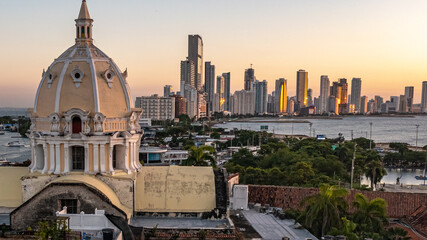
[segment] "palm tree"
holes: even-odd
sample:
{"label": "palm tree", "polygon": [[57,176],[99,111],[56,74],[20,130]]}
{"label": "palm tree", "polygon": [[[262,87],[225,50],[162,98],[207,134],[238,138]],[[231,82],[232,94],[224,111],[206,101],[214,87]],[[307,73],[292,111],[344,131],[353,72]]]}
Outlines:
{"label": "palm tree", "polygon": [[347,190],[340,188],[336,186],[330,186],[325,184],[320,187],[320,193],[316,195],[311,196],[305,199],[301,204],[309,204],[297,220],[302,220],[304,226],[312,230],[315,235],[322,236],[326,234],[333,226],[339,228],[341,224],[341,215],[346,211],[347,205],[345,198],[347,195]]}
{"label": "palm tree", "polygon": [[407,231],[403,229],[398,227],[393,227],[395,228],[389,228],[387,231],[387,239],[394,240],[409,240],[412,238],[406,235],[409,233]]}
{"label": "palm tree", "polygon": [[208,161],[212,167],[216,168],[216,161],[213,155],[214,153],[214,148],[209,146],[202,146],[198,148],[194,146],[191,146],[189,150],[190,150],[189,156],[188,156],[187,160],[183,162],[183,165],[190,166],[209,166]]}
{"label": "palm tree", "polygon": [[374,189],[374,185],[381,181],[381,180],[384,175],[387,175],[387,173],[382,164],[380,160],[375,159],[366,164],[366,171],[365,173],[366,177],[370,179],[371,184],[371,188]]}
{"label": "palm tree", "polygon": [[364,233],[365,232],[375,232],[379,233],[383,228],[383,223],[387,222],[387,218],[386,213],[387,204],[385,200],[381,198],[376,198],[370,201],[361,193],[357,193],[354,198],[353,205],[355,208],[355,212],[353,216],[353,221],[358,224],[357,228],[358,232]]}

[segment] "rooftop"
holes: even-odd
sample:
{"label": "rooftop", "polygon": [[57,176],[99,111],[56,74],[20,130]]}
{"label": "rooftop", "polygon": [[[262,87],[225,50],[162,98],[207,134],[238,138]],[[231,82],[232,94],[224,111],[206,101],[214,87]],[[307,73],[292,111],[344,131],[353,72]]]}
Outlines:
{"label": "rooftop", "polygon": [[284,237],[288,237],[292,240],[300,240],[311,239],[316,240],[318,239],[305,229],[303,228],[295,228],[294,220],[290,219],[286,219],[282,220],[276,217],[271,214],[260,213],[253,210],[243,210],[242,213],[255,230],[259,233],[263,239],[281,239]]}
{"label": "rooftop", "polygon": [[139,216],[131,218],[130,225],[136,227],[153,228],[157,226],[157,228],[178,229],[196,229],[229,228],[231,227],[227,219],[215,219],[215,220],[196,218],[176,218],[158,217]]}

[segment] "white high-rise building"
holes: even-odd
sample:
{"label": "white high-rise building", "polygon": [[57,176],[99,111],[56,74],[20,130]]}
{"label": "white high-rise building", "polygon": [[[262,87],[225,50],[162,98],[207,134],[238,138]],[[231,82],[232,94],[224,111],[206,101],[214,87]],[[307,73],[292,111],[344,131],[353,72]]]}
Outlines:
{"label": "white high-rise building", "polygon": [[412,108],[414,95],[414,87],[412,86],[406,86],[405,89],[405,96],[407,100],[407,110],[408,112],[412,112]]}
{"label": "white high-rise building", "polygon": [[427,112],[427,81],[423,81],[422,85],[422,89],[421,104],[421,112]]}
{"label": "white high-rise building", "polygon": [[232,99],[231,103],[232,109],[231,108],[232,114],[243,115],[249,114],[253,115],[255,112],[255,93],[256,92],[252,91],[240,90],[242,91],[235,91],[235,92],[231,99]]}
{"label": "white high-rise building", "polygon": [[255,113],[259,114],[263,114],[267,112],[267,82],[266,80],[260,81],[256,80],[253,84],[253,90],[255,93]]}
{"label": "white high-rise building", "polygon": [[330,83],[329,79],[327,75],[322,75],[321,77],[320,90],[319,109],[319,113],[322,114],[328,112],[329,112],[328,107],[329,99]]}
{"label": "white high-rise building", "polygon": [[354,78],[352,79],[351,90],[351,96],[350,103],[354,105],[354,111],[355,113],[359,113],[360,112],[361,98],[361,78]]}

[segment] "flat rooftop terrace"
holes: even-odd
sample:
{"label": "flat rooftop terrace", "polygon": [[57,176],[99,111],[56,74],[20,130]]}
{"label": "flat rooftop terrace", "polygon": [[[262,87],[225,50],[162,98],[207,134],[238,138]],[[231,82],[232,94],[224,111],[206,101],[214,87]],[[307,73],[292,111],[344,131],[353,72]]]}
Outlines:
{"label": "flat rooftop terrace", "polygon": [[152,228],[156,227],[160,229],[162,228],[169,229],[227,229],[232,227],[227,219],[215,219],[215,220],[195,218],[174,218],[162,217],[140,216],[136,216],[131,219],[130,225],[135,227]]}
{"label": "flat rooftop terrace", "polygon": [[271,214],[260,213],[253,210],[243,210],[241,212],[247,220],[263,239],[271,239],[269,240],[278,239],[280,240],[284,237],[288,237],[292,240],[303,240],[307,239],[318,240],[318,239],[305,229],[299,229],[295,228],[294,220],[288,219],[281,220],[273,215]]}

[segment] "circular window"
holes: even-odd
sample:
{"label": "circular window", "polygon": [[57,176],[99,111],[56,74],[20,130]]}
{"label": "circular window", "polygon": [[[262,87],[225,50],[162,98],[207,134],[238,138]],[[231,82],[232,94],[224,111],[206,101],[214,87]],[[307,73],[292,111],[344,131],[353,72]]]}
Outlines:
{"label": "circular window", "polygon": [[111,79],[112,78],[112,74],[110,73],[108,73],[107,76],[108,79]]}
{"label": "circular window", "polygon": [[78,79],[81,77],[80,73],[76,72],[74,75],[75,78]]}

